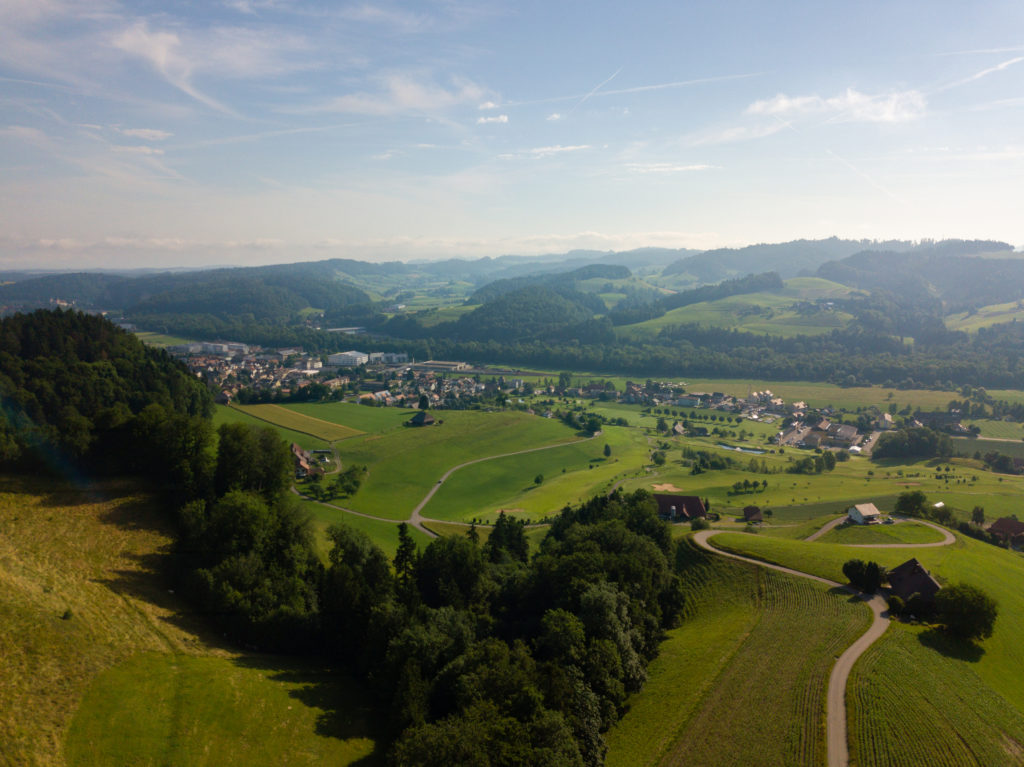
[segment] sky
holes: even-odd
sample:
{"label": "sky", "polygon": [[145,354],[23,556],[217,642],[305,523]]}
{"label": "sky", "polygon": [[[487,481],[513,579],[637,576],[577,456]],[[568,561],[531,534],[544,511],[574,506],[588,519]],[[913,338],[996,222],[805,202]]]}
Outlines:
{"label": "sky", "polygon": [[708,248],[834,236],[862,239],[983,238],[1024,245],[1024,2],[1011,1],[713,2],[609,2],[420,0],[414,3],[306,2],[299,0],[0,0],[0,268],[104,268],[263,264],[341,257],[380,261],[662,247]]}

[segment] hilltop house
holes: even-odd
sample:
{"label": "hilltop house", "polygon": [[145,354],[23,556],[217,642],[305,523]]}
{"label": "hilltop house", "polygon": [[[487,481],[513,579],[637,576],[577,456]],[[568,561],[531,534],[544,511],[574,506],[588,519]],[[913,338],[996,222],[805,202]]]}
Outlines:
{"label": "hilltop house", "polygon": [[941,589],[941,585],[923,566],[915,557],[888,571],[887,576],[892,593],[907,602],[915,593],[922,599],[929,602],[933,600],[937,592]]}
{"label": "hilltop house", "polygon": [[865,503],[852,506],[848,509],[847,514],[850,521],[857,524],[871,524],[880,522],[880,513],[873,503]]}
{"label": "hilltop house", "polygon": [[657,503],[659,516],[670,521],[687,521],[697,518],[705,518],[707,514],[702,500],[696,496],[690,496],[663,494],[655,494],[653,496]]}
{"label": "hilltop house", "polygon": [[759,506],[753,505],[749,505],[743,509],[743,518],[745,523],[759,523],[763,521],[763,514]]}

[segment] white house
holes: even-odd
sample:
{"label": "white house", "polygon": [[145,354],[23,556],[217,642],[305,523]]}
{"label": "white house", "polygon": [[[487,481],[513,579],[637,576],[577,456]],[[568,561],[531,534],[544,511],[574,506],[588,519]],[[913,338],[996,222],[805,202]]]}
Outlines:
{"label": "white house", "polygon": [[847,510],[849,521],[859,524],[868,524],[880,522],[880,513],[873,503],[866,503],[853,505]]}
{"label": "white house", "polygon": [[328,364],[332,366],[347,367],[355,367],[366,364],[369,359],[369,354],[353,350],[329,355],[328,360]]}

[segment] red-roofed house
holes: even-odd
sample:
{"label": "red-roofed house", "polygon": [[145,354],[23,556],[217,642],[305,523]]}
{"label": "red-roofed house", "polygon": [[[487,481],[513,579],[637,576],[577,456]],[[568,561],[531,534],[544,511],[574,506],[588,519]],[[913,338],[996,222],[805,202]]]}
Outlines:
{"label": "red-roofed house", "polygon": [[707,516],[706,510],[701,499],[696,496],[689,496],[662,494],[653,494],[657,503],[659,516],[670,521],[688,521],[699,517],[703,518]]}

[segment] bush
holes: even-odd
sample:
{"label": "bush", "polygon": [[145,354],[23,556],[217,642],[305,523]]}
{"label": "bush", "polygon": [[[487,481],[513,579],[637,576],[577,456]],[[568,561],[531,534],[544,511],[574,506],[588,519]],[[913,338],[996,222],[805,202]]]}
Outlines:
{"label": "bush", "polygon": [[690,524],[691,530],[696,531],[708,529],[710,528],[710,524],[707,520],[703,518],[698,517],[691,520]]}
{"label": "bush", "polygon": [[888,606],[890,615],[895,616],[901,616],[905,610],[906,606],[904,601],[899,595],[891,594],[888,599]]}

